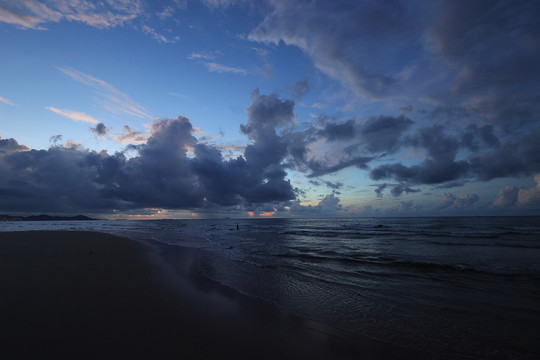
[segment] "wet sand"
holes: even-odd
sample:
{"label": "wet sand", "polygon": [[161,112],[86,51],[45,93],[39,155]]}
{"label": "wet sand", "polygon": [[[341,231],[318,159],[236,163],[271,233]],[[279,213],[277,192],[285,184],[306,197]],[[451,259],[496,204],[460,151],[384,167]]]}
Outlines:
{"label": "wet sand", "polygon": [[34,231],[0,233],[0,346],[2,359],[57,359],[62,358],[85,359],[163,359],[184,358],[287,359],[295,358],[328,359],[441,359],[445,357],[409,350],[363,337],[346,334],[318,323],[283,312],[270,303],[240,294],[203,276],[197,267],[196,250],[163,245],[153,246],[111,235],[92,232],[65,232]]}

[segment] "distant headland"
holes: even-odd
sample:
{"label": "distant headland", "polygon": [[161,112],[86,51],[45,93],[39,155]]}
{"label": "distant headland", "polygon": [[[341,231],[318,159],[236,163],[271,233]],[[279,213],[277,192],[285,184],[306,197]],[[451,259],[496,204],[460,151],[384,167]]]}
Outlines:
{"label": "distant headland", "polygon": [[22,216],[0,215],[0,221],[70,221],[77,220],[75,221],[97,220],[83,215],[71,216],[53,216],[42,214],[43,215],[25,216],[27,217]]}

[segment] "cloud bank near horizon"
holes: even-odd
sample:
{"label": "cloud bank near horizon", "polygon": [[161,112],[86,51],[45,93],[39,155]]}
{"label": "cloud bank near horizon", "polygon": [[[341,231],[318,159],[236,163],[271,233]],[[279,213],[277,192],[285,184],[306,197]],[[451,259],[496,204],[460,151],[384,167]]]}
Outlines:
{"label": "cloud bank near horizon", "polygon": [[[264,95],[257,89],[252,93],[250,106],[246,110],[247,121],[239,130],[251,140],[240,157],[225,157],[219,147],[197,139],[191,121],[185,117],[157,120],[152,124],[149,137],[138,144],[127,145],[123,151],[112,154],[85,149],[82,145],[70,142],[63,146],[55,144],[47,150],[32,150],[12,139],[0,140],[0,170],[4,176],[0,181],[0,211],[94,212],[126,211],[147,208],[204,210],[209,211],[226,208],[250,211],[258,209],[304,214],[354,214],[341,206],[336,192],[341,186],[324,180],[323,176],[351,167],[363,169],[374,180],[394,180],[398,182],[378,184],[374,192],[380,199],[388,189],[394,197],[421,191],[420,187],[436,185],[451,187],[473,180],[483,181],[500,177],[533,175],[540,165],[539,130],[513,137],[498,138],[490,127],[480,129],[468,127],[462,130],[452,131],[440,125],[415,128],[415,122],[405,117],[378,116],[365,119],[354,118],[343,121],[322,117],[300,131],[296,118],[293,100],[279,98],[276,94]],[[302,172],[313,179],[320,178],[333,191],[316,206],[302,206],[299,200],[302,190],[294,187],[286,177],[289,170]],[[537,190],[510,187],[502,190],[492,204],[497,208],[538,204]],[[480,200],[477,194],[467,194],[460,196],[446,192],[436,210],[467,210]],[[412,150],[425,155],[415,164],[388,163],[377,165],[381,161],[399,152]],[[106,136],[107,128],[101,123],[90,131]],[[476,147],[476,143],[485,143],[490,146]],[[413,206],[403,201],[404,206]]]}

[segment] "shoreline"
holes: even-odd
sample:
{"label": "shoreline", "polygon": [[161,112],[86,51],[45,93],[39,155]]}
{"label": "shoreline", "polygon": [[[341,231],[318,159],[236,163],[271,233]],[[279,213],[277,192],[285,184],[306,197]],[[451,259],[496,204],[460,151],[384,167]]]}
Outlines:
{"label": "shoreline", "polygon": [[207,358],[296,358],[300,356],[318,359],[351,359],[361,357],[367,359],[447,359],[456,358],[416,351],[363,337],[340,333],[322,324],[280,310],[272,303],[240,293],[204,276],[198,268],[197,250],[159,243],[150,243],[98,232],[65,231],[0,232],[0,272],[4,274],[0,280],[0,308],[2,315],[0,330],[2,353],[9,359],[43,358],[150,358],[165,359],[185,355]]}

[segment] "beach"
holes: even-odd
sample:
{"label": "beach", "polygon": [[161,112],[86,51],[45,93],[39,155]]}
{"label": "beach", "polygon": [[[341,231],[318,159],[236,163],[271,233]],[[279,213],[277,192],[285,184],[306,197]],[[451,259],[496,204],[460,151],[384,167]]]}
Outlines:
{"label": "beach", "polygon": [[[343,332],[281,310],[269,302],[243,295],[203,276],[198,269],[194,250],[179,247],[155,246],[116,236],[94,232],[69,231],[0,232],[0,292],[0,336],[2,357],[7,359],[92,358],[166,359],[187,356],[191,358],[296,358],[300,356],[318,359],[349,358],[378,359],[400,359],[411,358],[442,359],[442,356],[415,351]],[[176,266],[163,261],[164,251],[175,251]]]}

